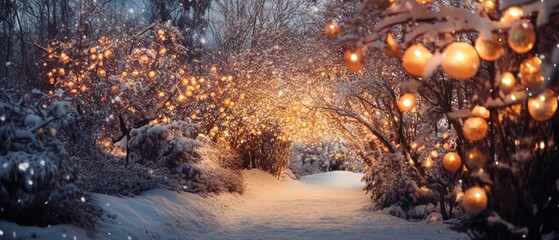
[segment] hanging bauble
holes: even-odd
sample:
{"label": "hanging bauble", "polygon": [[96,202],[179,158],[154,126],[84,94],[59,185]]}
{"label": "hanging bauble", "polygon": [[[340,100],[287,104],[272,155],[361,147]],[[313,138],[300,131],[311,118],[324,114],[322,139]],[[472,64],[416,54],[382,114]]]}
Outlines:
{"label": "hanging bauble", "polygon": [[429,169],[431,169],[433,166],[433,160],[429,157],[427,157],[423,162],[423,164],[422,164],[424,168]]}
{"label": "hanging bauble", "polygon": [[539,57],[534,56],[526,59],[520,64],[520,70],[519,68],[521,83],[525,86],[531,88],[536,88],[540,86],[543,82],[544,78],[540,70],[542,62]]}
{"label": "hanging bauble", "polygon": [[473,186],[466,190],[463,196],[462,201],[462,205],[467,212],[474,215],[479,213],[485,210],[487,207],[488,202],[487,195],[484,189],[478,186]]}
{"label": "hanging bauble", "polygon": [[507,22],[511,22],[511,23],[521,19],[524,13],[522,8],[517,6],[513,6],[508,8],[503,12],[503,14],[500,20],[500,21]]}
{"label": "hanging bauble", "polygon": [[107,58],[107,59],[112,57],[113,55],[112,51],[110,50],[106,50],[104,53],[104,57]]}
{"label": "hanging bauble", "polygon": [[462,130],[465,138],[471,141],[477,141],[483,139],[486,135],[488,131],[488,125],[485,119],[484,119],[480,117],[469,117],[464,123],[462,127]]}
{"label": "hanging bauble", "polygon": [[421,77],[425,74],[426,67],[430,60],[431,60],[432,56],[431,52],[421,44],[417,44],[408,48],[405,52],[403,58],[403,67],[406,72],[413,76],[417,77]]}
{"label": "hanging bauble", "polygon": [[97,71],[97,75],[100,77],[106,77],[106,71],[104,69],[100,69]]}
{"label": "hanging bauble", "polygon": [[333,20],[331,20],[327,25],[326,29],[325,31],[329,39],[332,40],[336,39],[341,33],[341,30],[337,23]]}
{"label": "hanging bauble", "polygon": [[486,39],[479,35],[475,43],[475,48],[481,59],[488,61],[494,61],[500,58],[504,52],[504,49],[502,45],[499,41],[497,35],[493,35],[492,34],[491,39]]}
{"label": "hanging bauble", "polygon": [[450,152],[444,155],[442,163],[444,168],[449,171],[454,172],[460,169],[461,163],[461,159],[459,155],[456,153],[454,152]]}
{"label": "hanging bauble", "polygon": [[482,3],[482,5],[486,11],[491,11],[495,10],[497,6],[496,5],[495,1],[493,0],[483,0]]}
{"label": "hanging bauble", "polygon": [[536,41],[536,34],[532,25],[529,21],[520,21],[512,25],[508,33],[508,43],[511,49],[516,52],[521,54],[530,51],[533,47]]}
{"label": "hanging bauble", "polygon": [[405,93],[399,98],[398,103],[397,105],[400,111],[404,112],[408,112],[412,110],[415,107],[416,103],[417,100],[415,95],[411,93]]}
{"label": "hanging bauble", "polygon": [[556,111],[558,106],[558,102],[557,98],[555,94],[552,90],[545,89],[543,93],[533,97],[528,100],[528,110],[533,119],[540,121],[545,121],[553,117]]}
{"label": "hanging bauble", "polygon": [[445,50],[443,51],[441,65],[443,69],[450,77],[461,80],[465,80],[475,76],[479,68],[480,64],[479,57],[476,50],[469,43],[463,42],[454,42],[447,46]]}
{"label": "hanging bauble", "polygon": [[471,114],[472,116],[481,117],[487,119],[490,117],[490,111],[486,108],[484,106],[476,105],[472,110]]}
{"label": "hanging bauble", "polygon": [[348,69],[355,72],[359,71],[364,68],[365,64],[365,62],[364,58],[360,49],[354,51],[347,50],[345,53],[345,62]]}
{"label": "hanging bauble", "polygon": [[142,55],[140,58],[140,62],[143,64],[147,64],[149,61],[149,57],[146,55]]}
{"label": "hanging bauble", "polygon": [[507,94],[513,91],[516,85],[516,80],[514,75],[510,72],[505,72],[500,75],[499,87],[502,92],[506,94]]}
{"label": "hanging bauble", "polygon": [[476,149],[471,149],[466,155],[466,162],[470,168],[475,170],[483,168],[487,162],[487,156],[478,150]]}

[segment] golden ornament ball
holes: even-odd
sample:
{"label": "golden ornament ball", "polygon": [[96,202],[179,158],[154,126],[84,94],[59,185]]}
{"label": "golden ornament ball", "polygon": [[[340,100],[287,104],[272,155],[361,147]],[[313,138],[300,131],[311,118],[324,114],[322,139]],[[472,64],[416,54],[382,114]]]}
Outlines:
{"label": "golden ornament ball", "polygon": [[480,34],[476,40],[475,44],[475,48],[480,58],[487,61],[494,61],[498,59],[502,56],[504,52],[504,48],[502,44],[500,43],[498,38],[497,35],[492,35],[492,38],[488,40],[488,39],[483,38]]}
{"label": "golden ornament ball", "polygon": [[186,96],[188,97],[192,97],[193,96],[193,92],[192,91],[188,91],[188,89],[185,93]]}
{"label": "golden ornament ball", "polygon": [[408,112],[412,110],[415,107],[417,100],[415,95],[411,93],[405,93],[399,98],[398,103],[397,105],[399,110],[403,112]]}
{"label": "golden ornament ball", "polygon": [[186,96],[182,94],[181,94],[177,97],[177,101],[181,103],[186,101]]}
{"label": "golden ornament ball", "polygon": [[439,156],[439,155],[438,151],[434,150],[433,149],[430,153],[430,157],[434,159],[438,158]]}
{"label": "golden ornament ball", "polygon": [[422,164],[424,168],[429,169],[431,169],[432,168],[434,164],[432,159],[429,157],[427,157],[423,162],[423,164]]}
{"label": "golden ornament ball", "polygon": [[459,155],[456,153],[454,152],[450,152],[444,155],[442,163],[444,168],[449,171],[454,172],[460,169],[461,163],[461,159]]}
{"label": "golden ornament ball", "polygon": [[337,21],[331,20],[327,25],[326,29],[325,31],[329,39],[332,40],[336,39],[341,33],[341,29],[336,22]]}
{"label": "golden ornament ball", "polygon": [[537,88],[543,83],[544,79],[543,75],[541,72],[541,68],[542,60],[538,57],[534,56],[526,59],[520,64],[520,68],[519,70],[521,83],[525,86],[531,88]]}
{"label": "golden ornament ball", "polygon": [[450,77],[461,80],[465,80],[475,76],[479,68],[480,62],[476,49],[466,42],[454,42],[447,46],[443,52],[442,57],[441,65],[443,69]]}
{"label": "golden ornament ball", "polygon": [[500,75],[499,85],[500,89],[503,93],[507,94],[513,91],[516,85],[516,80],[514,75],[510,72],[505,72]]}
{"label": "golden ornament ball", "polygon": [[63,53],[61,53],[60,58],[60,62],[61,62],[66,64],[70,62],[70,58],[67,54]]}
{"label": "golden ornament ball", "polygon": [[476,149],[471,149],[466,155],[466,162],[470,168],[474,169],[475,170],[483,168],[487,162],[487,156],[478,150]]}
{"label": "golden ornament ball", "polygon": [[151,79],[154,79],[156,76],[156,72],[155,71],[151,71],[148,73],[148,77]]}
{"label": "golden ornament ball", "polygon": [[104,69],[100,69],[97,71],[97,75],[100,77],[106,77],[106,71]]}
{"label": "golden ornament ball", "polygon": [[143,64],[147,64],[149,61],[149,57],[146,55],[142,55],[140,58],[140,62]]}
{"label": "golden ornament ball", "polygon": [[482,188],[478,186],[473,186],[466,190],[463,196],[462,201],[462,205],[467,212],[474,215],[480,213],[486,209],[488,203],[488,199],[486,191]]}
{"label": "golden ornament ball", "polygon": [[431,52],[421,44],[417,44],[408,48],[405,52],[403,58],[403,67],[406,72],[411,75],[415,77],[422,77],[424,74],[427,66],[432,57]]}
{"label": "golden ornament ball", "polygon": [[496,9],[496,7],[497,7],[495,2],[493,1],[495,0],[483,0],[482,3],[482,5],[486,11],[492,11]]}
{"label": "golden ornament ball", "polygon": [[524,13],[522,8],[517,6],[513,6],[508,8],[503,12],[503,14],[500,20],[500,21],[507,22],[514,22],[521,19]]}
{"label": "golden ornament ball", "polygon": [[472,110],[471,114],[472,116],[481,117],[487,119],[490,117],[490,111],[486,108],[484,106],[476,105]]}
{"label": "golden ornament ball", "polygon": [[345,55],[345,62],[348,69],[355,72],[359,71],[364,68],[365,64],[364,56],[362,54],[361,50],[359,49],[355,51],[346,50]]}
{"label": "golden ornament ball", "polygon": [[536,34],[534,29],[532,25],[529,21],[520,21],[512,25],[508,33],[508,37],[507,41],[511,49],[517,53],[523,54],[531,50],[536,42]]}
{"label": "golden ornament ball", "polygon": [[112,57],[113,55],[112,51],[110,50],[106,50],[104,53],[104,57],[107,58],[107,59]]}
{"label": "golden ornament ball", "polygon": [[545,89],[543,93],[533,97],[528,100],[528,111],[532,118],[538,121],[545,121],[549,119],[554,116],[555,112],[557,111],[558,103],[557,96],[553,91],[549,89]]}
{"label": "golden ornament ball", "polygon": [[96,47],[91,47],[89,51],[91,54],[95,54],[97,51]]}
{"label": "golden ornament ball", "polygon": [[480,117],[469,117],[464,123],[462,127],[462,130],[465,138],[471,141],[475,141],[482,140],[486,135],[488,131],[488,125],[485,119],[484,119]]}

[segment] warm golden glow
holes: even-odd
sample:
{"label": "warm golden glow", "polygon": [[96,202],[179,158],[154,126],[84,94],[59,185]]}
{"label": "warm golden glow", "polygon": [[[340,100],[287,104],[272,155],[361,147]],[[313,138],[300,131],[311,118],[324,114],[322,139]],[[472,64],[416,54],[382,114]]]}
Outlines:
{"label": "warm golden glow", "polygon": [[496,2],[495,4],[494,0],[482,0],[482,4],[484,8],[485,9],[487,10],[485,11],[492,11],[496,9]]}
{"label": "warm golden glow", "polygon": [[514,22],[521,19],[524,13],[523,12],[522,8],[517,6],[507,8],[503,13],[503,17],[502,15],[501,21],[510,22]]}
{"label": "warm golden glow", "polygon": [[474,48],[469,43],[463,42],[454,42],[447,46],[445,50],[443,51],[441,65],[443,69],[450,77],[461,80],[465,80],[475,76],[479,68],[480,64],[479,56]]}
{"label": "warm golden glow", "polygon": [[464,123],[462,127],[462,130],[465,138],[471,141],[478,141],[484,139],[488,131],[488,125],[485,119],[484,119],[480,117],[469,117]]}
{"label": "warm golden glow", "polygon": [[396,0],[373,0],[373,4],[378,8],[383,9],[390,7]]}
{"label": "warm golden glow", "polygon": [[538,57],[534,56],[526,59],[520,64],[520,68],[519,70],[521,83],[525,86],[531,88],[535,88],[540,87],[544,80],[543,74],[541,72],[541,68],[542,60]]}
{"label": "warm golden glow", "polygon": [[359,71],[364,68],[365,64],[365,61],[360,50],[353,51],[347,50],[345,53],[345,62],[348,69],[355,72]]}
{"label": "warm golden glow", "polygon": [[104,57],[107,58],[107,59],[112,57],[113,55],[112,51],[110,50],[106,50],[104,53]]}
{"label": "warm golden glow", "polygon": [[105,70],[104,69],[100,69],[97,71],[97,75],[100,77],[106,77],[107,74]]}
{"label": "warm golden glow", "polygon": [[416,2],[423,5],[427,5],[432,3],[435,1],[433,0],[416,0]]}
{"label": "warm golden glow", "polygon": [[337,23],[333,20],[332,20],[327,24],[326,31],[325,31],[329,39],[333,40],[337,38],[341,33],[341,30]]}
{"label": "warm golden glow", "polygon": [[558,106],[558,102],[557,97],[552,90],[547,89],[539,95],[533,97],[528,100],[528,110],[531,116],[534,120],[541,121],[545,121],[549,119],[554,116]]}
{"label": "warm golden glow", "polygon": [[475,170],[483,168],[486,164],[487,160],[487,156],[478,150],[476,149],[471,149],[466,155],[466,162],[470,168],[474,169]]}
{"label": "warm golden glow", "polygon": [[417,44],[408,48],[405,52],[403,58],[403,67],[406,72],[411,75],[415,77],[421,77],[424,75],[427,65],[431,59],[432,55],[430,51],[421,44]]}
{"label": "warm golden glow", "polygon": [[506,94],[507,94],[513,91],[516,85],[516,80],[514,76],[511,72],[506,72],[500,75],[500,82],[499,86],[501,91]]}
{"label": "warm golden glow", "polygon": [[456,153],[454,152],[450,152],[444,155],[442,163],[444,168],[449,171],[454,172],[460,169],[461,163],[461,159],[459,155]]}
{"label": "warm golden glow", "polygon": [[414,94],[410,93],[405,93],[399,98],[398,103],[398,109],[403,112],[408,112],[412,110],[415,107],[417,99],[416,98]]}
{"label": "warm golden glow", "polygon": [[512,25],[508,33],[508,37],[507,41],[511,49],[517,53],[523,54],[531,50],[536,42],[536,34],[531,22],[529,21],[520,21]]}
{"label": "warm golden glow", "polygon": [[484,39],[480,34],[476,40],[475,44],[475,48],[481,59],[488,61],[494,61],[498,59],[502,56],[504,52],[504,48],[502,44],[500,43],[498,38],[496,35],[492,35],[492,37],[490,40]]}
{"label": "warm golden glow", "polygon": [[484,107],[479,105],[476,105],[472,110],[472,116],[481,117],[487,119],[490,117],[490,111]]}
{"label": "warm golden glow", "polygon": [[427,157],[423,162],[423,167],[427,169],[431,169],[432,168],[434,163],[433,164],[433,160],[429,157]]}
{"label": "warm golden glow", "polygon": [[186,101],[186,96],[182,94],[181,94],[177,97],[177,101],[181,103],[182,103]]}
{"label": "warm golden glow", "polygon": [[484,189],[480,187],[476,186],[473,186],[466,190],[462,199],[462,204],[465,210],[469,213],[474,215],[479,213],[486,209],[488,200],[487,199],[487,195]]}
{"label": "warm golden glow", "polygon": [[146,55],[142,55],[140,58],[140,62],[143,64],[147,64],[149,61],[149,57]]}

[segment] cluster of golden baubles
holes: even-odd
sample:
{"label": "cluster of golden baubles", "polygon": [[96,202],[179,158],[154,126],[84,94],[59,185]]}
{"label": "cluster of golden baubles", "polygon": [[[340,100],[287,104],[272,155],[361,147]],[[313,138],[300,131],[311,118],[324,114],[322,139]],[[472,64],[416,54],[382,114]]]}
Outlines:
{"label": "cluster of golden baubles", "polygon": [[[437,38],[438,42],[430,42],[430,38],[424,38],[422,43],[412,44],[401,54],[400,49],[391,32],[386,33],[385,46],[382,50],[386,55],[394,57],[402,57],[402,68],[411,76],[421,78],[429,74],[434,68],[432,61],[434,48],[439,48],[442,52],[439,60],[442,69],[448,77],[458,80],[469,80],[475,78],[483,61],[490,62],[499,61],[505,53],[516,54],[522,59],[519,64],[499,68],[495,81],[496,85],[492,90],[497,90],[505,104],[514,105],[516,113],[521,112],[515,108],[527,97],[526,111],[535,121],[546,121],[555,116],[558,106],[557,94],[553,90],[544,88],[545,79],[541,69],[542,65],[542,60],[538,54],[533,53],[537,38],[534,24],[530,19],[532,13],[526,14],[520,6],[514,6],[502,11],[498,8],[498,0],[479,0],[480,14],[487,16],[506,27],[498,31],[480,33],[474,43],[462,41],[453,41],[441,44],[440,40],[445,38]],[[473,106],[470,116],[463,120],[462,131],[464,138],[470,142],[484,141],[489,130],[490,111],[482,106]],[[448,152],[441,161],[444,168],[449,171],[454,172],[460,170],[464,164],[468,170],[477,171],[482,171],[487,164],[488,158],[481,149],[473,148],[465,152],[462,158],[455,152]],[[462,201],[465,210],[472,214],[477,214],[486,209],[488,202],[488,191],[485,187],[474,186],[465,191]],[[368,50],[365,46],[345,51],[344,59],[348,69],[352,71],[361,71],[366,65],[365,58]],[[417,99],[413,93],[403,93],[397,101],[397,108],[403,112],[408,112],[414,109]],[[372,0],[373,5],[378,8],[387,9],[397,1],[391,0]],[[430,156],[423,162],[424,168],[432,168],[434,157]],[[421,4],[428,4],[432,1],[416,0]],[[528,90],[536,90],[534,95],[528,94]],[[337,37],[340,33],[339,28],[335,35]],[[326,31],[329,36],[335,36],[330,32]]]}
{"label": "cluster of golden baubles", "polygon": [[[73,94],[88,92],[89,88],[86,82],[90,79],[92,74],[102,77],[106,77],[107,73],[104,67],[108,61],[112,60],[113,56],[109,40],[103,37],[99,39],[99,46],[88,49],[83,51],[75,48],[70,44],[53,40],[46,49],[47,53],[47,58],[43,61],[42,66],[47,70],[46,75],[49,84],[58,88],[66,90]],[[51,90],[51,94],[55,91]]]}
{"label": "cluster of golden baubles", "polygon": [[322,117],[309,112],[307,108],[300,104],[293,104],[291,107],[286,109],[279,114],[278,119],[278,123],[285,128],[282,130],[289,136],[288,140],[293,141],[309,143],[315,142],[319,140],[324,136],[327,129],[328,129],[327,122],[320,118]]}

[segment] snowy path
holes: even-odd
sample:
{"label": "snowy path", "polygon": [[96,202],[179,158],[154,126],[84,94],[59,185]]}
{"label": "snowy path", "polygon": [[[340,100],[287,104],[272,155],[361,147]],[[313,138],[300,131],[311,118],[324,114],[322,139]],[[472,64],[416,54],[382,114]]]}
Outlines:
{"label": "snowy path", "polygon": [[448,225],[441,223],[410,222],[378,212],[367,211],[363,208],[369,204],[369,197],[362,192],[361,174],[346,172],[331,172],[308,176],[300,181],[292,179],[281,181],[259,170],[244,171],[247,188],[244,194],[225,194],[204,198],[194,194],[172,192],[164,190],[152,190],[133,198],[122,198],[100,194],[96,194],[97,202],[106,211],[105,216],[98,233],[93,236],[76,227],[67,225],[59,225],[48,228],[24,227],[0,220],[0,239],[167,239],[391,239],[467,239],[466,235],[447,230]]}
{"label": "snowy path", "polygon": [[247,191],[240,200],[242,203],[230,207],[229,211],[225,211],[221,220],[222,227],[220,231],[208,233],[204,238],[211,239],[308,239],[463,239],[464,236],[446,229],[447,226],[441,223],[433,224],[428,224],[424,222],[414,223],[380,213],[371,212],[364,209],[370,201],[361,189],[364,185],[360,181],[362,175],[348,172],[331,172],[308,176],[299,181],[292,180],[280,181],[260,171],[248,171],[244,173],[248,183]]}

